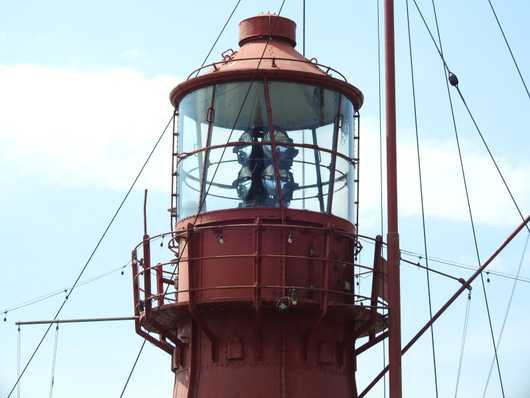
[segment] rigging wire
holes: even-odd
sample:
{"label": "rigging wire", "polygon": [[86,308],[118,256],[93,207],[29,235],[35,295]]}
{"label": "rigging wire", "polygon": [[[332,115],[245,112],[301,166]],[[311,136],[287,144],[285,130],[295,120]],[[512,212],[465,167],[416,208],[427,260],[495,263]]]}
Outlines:
{"label": "rigging wire", "polygon": [[[219,169],[219,167],[226,152],[227,146],[225,145],[213,173],[212,177],[200,202],[198,207],[197,212],[191,225],[195,225],[198,219],[216,175]],[[227,145],[230,141],[244,107],[254,83],[255,78],[251,80],[251,81],[235,119],[232,127],[226,142]],[[120,398],[122,398],[125,392],[145,345],[146,341],[145,339],[142,343],[136,358],[129,373],[128,377],[123,387]],[[179,249],[179,256],[176,262],[170,278],[173,278],[188,241],[186,240],[182,249]],[[265,43],[263,50],[257,64],[256,71],[258,71],[270,41],[270,37]],[[286,1],[287,0],[283,0],[279,9],[276,15],[280,16]],[[275,19],[274,25],[271,28],[271,33],[274,29],[278,20],[279,19]],[[166,286],[165,295],[169,286]]]}
{"label": "rigging wire", "polygon": [[[303,33],[302,38],[302,54],[305,59],[306,55],[306,0],[302,0],[302,24],[303,30],[302,28]],[[302,148],[302,186],[306,186],[306,148]],[[302,191],[302,208],[306,210],[306,193],[304,188]],[[305,128],[302,132],[302,142],[305,146],[306,140],[306,132]]]}
{"label": "rigging wire", "polygon": [[144,348],[146,344],[147,340],[144,339],[141,345],[134,362],[128,374],[128,376],[124,385],[121,392],[120,397],[121,398],[123,397],[130,380],[138,362]]}
{"label": "rigging wire", "polygon": [[[418,125],[417,108],[416,97],[415,80],[413,60],[413,54],[411,32],[409,6],[409,1],[405,0],[406,6],[406,12],[408,39],[412,94],[414,123],[416,143],[416,150],[418,171],[422,226],[423,241],[426,269],[426,279],[428,300],[429,316],[429,320],[432,321],[433,314],[432,305],[430,274],[428,256],[427,237],[425,215],[424,197],[423,190],[423,181],[421,165],[420,146],[420,141]],[[434,327],[431,322],[430,328],[431,344],[433,367],[434,376],[435,394],[437,398],[439,398],[438,379],[435,344]]]}
{"label": "rigging wire", "polygon": [[[446,86],[451,109],[451,114],[453,122],[455,138],[457,146],[460,167],[464,188],[468,212],[471,226],[474,245],[478,266],[480,266],[481,262],[476,231],[472,210],[462,153],[454,112],[449,86],[449,81],[450,79],[453,86],[454,81],[444,68],[444,79]],[[489,305],[484,279],[482,271],[480,277],[486,310],[487,314],[491,340],[495,357],[502,395],[505,398],[505,395],[501,372],[496,345],[495,337],[493,329],[491,313]],[[440,53],[443,58],[443,48],[439,24],[436,9],[435,0],[431,0],[434,15]],[[412,0],[414,1],[417,6],[416,0]],[[457,82],[456,76],[453,75],[456,80]]]}
{"label": "rigging wire", "polygon": [[[35,304],[42,302],[59,295],[69,292],[66,286],[65,288],[59,289],[53,291],[33,298],[25,301],[19,304],[13,305],[10,307],[6,307],[2,312],[4,315]],[[118,271],[122,271],[131,263],[129,262],[121,266],[110,270],[106,272],[89,279],[79,282],[78,287],[85,286],[112,274]]]}
{"label": "rigging wire", "polygon": [[383,142],[382,119],[382,78],[381,55],[381,33],[380,0],[376,0],[377,10],[377,42],[378,44],[377,49],[378,81],[378,119],[379,141],[379,169],[380,209],[380,230],[381,236],[384,236],[384,215],[383,180]]}
{"label": "rigging wire", "polygon": [[457,398],[463,362],[466,341],[470,315],[471,297],[471,291],[468,292],[465,313],[463,330],[462,334],[461,343],[457,373],[455,388],[454,398]]}
{"label": "rigging wire", "polygon": [[52,361],[51,374],[50,386],[49,393],[49,398],[53,398],[53,391],[55,383],[55,372],[56,366],[57,352],[58,346],[59,328],[59,324],[56,324],[55,335],[53,353]]}
{"label": "rigging wire", "polygon": [[517,61],[511,47],[495,9],[493,4],[491,0],[487,0],[489,4],[491,10],[493,14],[500,31],[508,50],[515,67],[525,91],[528,98],[530,99],[530,92],[528,88],[525,80],[520,69]]}
{"label": "rigging wire", "polygon": [[[501,272],[488,270],[486,273],[488,275],[494,275],[503,278],[512,280],[516,280],[520,282],[530,283],[530,279],[515,276]],[[430,261],[454,267],[471,271],[475,271],[478,269],[475,267],[473,267],[450,262],[447,260],[443,261],[430,257]],[[422,260],[424,256],[417,254],[411,254],[403,252],[401,253],[403,254],[416,257],[420,260]],[[402,258],[402,262],[403,261],[410,263],[413,265],[417,264]],[[437,270],[431,266],[430,269],[432,272],[436,272]]]}
{"label": "rigging wire", "polygon": [[303,25],[303,39],[302,54],[305,58],[306,52],[306,0],[302,0],[302,11],[303,19],[302,17]]}
{"label": "rigging wire", "polygon": [[[468,265],[464,264],[451,260],[441,258],[430,255],[429,257],[429,261],[432,262],[461,269],[472,271],[476,271],[478,268]],[[489,270],[485,272],[488,274],[497,276],[501,278],[520,281],[518,282],[530,283],[530,279],[528,278],[519,276],[519,277],[507,273],[496,271]],[[404,249],[400,249],[401,256],[402,255],[419,258],[420,261],[424,259],[423,255],[413,251]],[[375,243],[373,241],[359,236],[359,239],[366,243],[371,244]],[[430,269],[434,272],[435,270],[431,265]],[[410,262],[403,259],[402,257],[402,261]],[[416,266],[416,263],[412,264]]]}
{"label": "rigging wire", "polygon": [[[522,220],[524,220],[524,216],[509,186],[488,144],[485,139],[483,134],[463,94],[459,87],[457,82],[455,87],[459,96],[482,142],[500,177],[512,201],[515,206],[518,213]],[[527,224],[526,229],[530,234],[530,228]]]}
{"label": "rigging wire", "polygon": [[448,274],[439,271],[431,267],[427,268],[428,267],[422,266],[418,261],[417,263],[406,259],[402,257],[400,257],[400,261],[401,261],[410,265],[412,265],[422,269],[429,270],[429,272],[437,274],[456,281],[460,283],[466,282],[462,278],[458,278]]}
{"label": "rigging wire", "polygon": [[[173,118],[173,114],[159,136],[153,147],[127,191],[113,215],[107,224],[104,230],[90,254],[88,258],[78,274],[75,280],[55,314],[53,318],[55,320],[59,316],[72,293],[79,283],[81,278],[91,262],[93,258],[114,222],[136,184],[150,160],[170,125]],[[50,323],[32,353],[22,371],[7,396],[7,398],[11,397],[13,392],[28,368],[48,334],[52,326],[52,323]]]}
{"label": "rigging wire", "polygon": [[197,77],[201,70],[203,68],[223,33],[230,21],[233,15],[234,15],[242,0],[238,0],[234,6],[229,16],[226,20],[216,39],[215,40],[212,45],[204,59],[200,67],[197,71],[196,75]]}
{"label": "rigging wire", "polygon": [[[382,120],[382,78],[381,55],[381,23],[380,0],[376,0],[377,26],[377,59],[378,81],[378,121],[379,143],[379,191],[380,201],[380,232],[381,236],[384,236],[384,212],[383,205],[384,207],[383,188],[383,143]],[[383,367],[386,368],[386,341],[384,339],[382,345]],[[387,377],[386,373],[383,377],[383,398],[386,398],[387,394]],[[385,312],[383,309],[383,315]]]}
{"label": "rigging wire", "polygon": [[[522,221],[526,219],[525,218],[509,186],[494,157],[469,107],[458,85],[459,84],[457,76],[451,71],[445,59],[441,42],[439,36],[439,45],[437,42],[416,0],[413,0],[416,9],[422,20],[424,25],[443,64],[446,75],[446,81],[448,79],[451,85],[455,87],[463,104],[479,135],[506,189]],[[437,30],[439,28],[436,10],[434,12]],[[530,226],[525,225],[526,229],[530,234]],[[449,93],[449,100],[452,105],[452,100]],[[435,10],[434,0],[432,0],[433,8]],[[446,84],[449,92],[449,85],[447,81]]]}
{"label": "rigging wire", "polygon": [[[512,303],[515,291],[517,284],[517,279],[515,279],[513,283],[505,314],[501,328],[498,336],[497,343],[497,349],[499,349],[502,339],[507,321]],[[530,234],[527,235],[523,250],[518,266],[517,275],[519,275],[524,261],[530,238]],[[490,367],[485,385],[483,392],[483,398],[486,396],[487,388],[488,388],[492,372],[494,366],[494,362],[495,358],[493,358]]]}

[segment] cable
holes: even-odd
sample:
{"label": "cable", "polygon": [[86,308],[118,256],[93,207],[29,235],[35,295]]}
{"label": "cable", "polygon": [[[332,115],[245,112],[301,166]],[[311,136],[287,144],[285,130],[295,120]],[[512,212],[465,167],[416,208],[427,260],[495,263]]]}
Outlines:
{"label": "cable", "polygon": [[55,376],[56,362],[57,356],[58,340],[59,326],[60,325],[56,324],[56,330],[54,342],[53,355],[52,359],[51,376],[49,394],[49,398],[53,398],[53,392],[55,381]]}
{"label": "cable", "polygon": [[[147,157],[122,200],[111,218],[92,251],[68,292],[62,303],[59,307],[53,318],[55,320],[60,314],[71,294],[78,285],[81,278],[111,227],[140,177],[166,132],[172,120],[173,116],[170,119],[159,136],[154,146]],[[11,397],[13,392],[32,361],[49,332],[52,326],[51,322],[46,329],[42,337],[35,348],[30,357],[7,396],[7,398]]]}
{"label": "cable", "polygon": [[[451,85],[455,87],[458,93],[460,98],[464,105],[492,161],[508,193],[523,222],[525,218],[509,186],[484,138],[484,137],[462,93],[458,86],[459,82],[457,76],[451,72],[445,59],[439,33],[439,27],[434,0],[432,2],[435,18],[439,44],[437,43],[427,22],[416,0],[413,0],[417,11],[419,14],[428,33],[443,64],[446,75],[446,83],[448,91],[450,91],[447,79],[450,81]],[[530,226],[526,225],[526,228],[530,234]],[[449,99],[452,107],[452,100],[449,92]]]}
{"label": "cable", "polygon": [[[54,297],[61,294],[67,293],[68,289],[66,288],[59,289],[43,295],[38,296],[32,299],[28,300],[24,302],[4,309],[2,312],[5,316],[7,314],[44,301]],[[118,271],[122,271],[129,265],[129,261],[128,263],[114,269],[110,270],[106,272],[84,281],[80,282],[77,287],[84,286],[103,278],[112,274]]]}
{"label": "cable", "polygon": [[302,0],[302,5],[303,25],[303,39],[302,54],[305,58],[306,52],[306,0]]}
{"label": "cable", "polygon": [[218,35],[204,59],[200,67],[197,71],[196,75],[197,77],[199,73],[206,63],[209,57],[213,51],[216,45],[235,12],[239,6],[242,0],[238,0],[232,10],[230,14]]}
{"label": "cable", "polygon": [[131,368],[125,383],[123,387],[121,392],[120,397],[121,398],[123,397],[130,380],[137,364],[139,359],[146,344],[147,340],[144,339],[141,345],[134,362],[132,368]]}
{"label": "cable", "polygon": [[[501,328],[499,334],[497,341],[497,349],[499,349],[509,314],[518,280],[516,278],[513,283],[505,314]],[[525,257],[529,242],[530,234],[527,235],[523,250],[519,263],[517,271],[517,276],[520,273]],[[486,396],[487,389],[490,381],[491,375],[493,369],[495,358],[492,359],[492,360],[483,392],[483,398]]]}
{"label": "cable", "polygon": [[381,31],[380,22],[380,0],[376,0],[377,10],[377,34],[378,50],[377,52],[378,58],[377,62],[378,66],[378,116],[379,138],[379,165],[380,171],[379,175],[380,189],[380,230],[381,236],[384,236],[384,214],[383,205],[384,201],[383,196],[383,143],[382,120],[382,98],[381,57],[381,38],[380,29]]}
{"label": "cable", "polygon": [[460,283],[464,282],[464,278],[458,278],[448,274],[439,271],[431,267],[427,268],[428,267],[422,266],[418,261],[418,263],[408,260],[402,257],[400,257],[400,261],[404,262],[405,263],[422,269],[429,270],[430,273],[434,273],[456,281]]}
{"label": "cable", "polygon": [[464,323],[461,341],[461,346],[460,350],[458,366],[454,398],[457,398],[460,381],[461,371],[462,369],[464,353],[468,327],[470,314],[471,296],[471,292],[468,292],[468,294],[465,312]]}
{"label": "cable", "polygon": [[[302,39],[302,55],[306,58],[306,1],[302,0],[302,18],[303,34]],[[306,187],[306,149],[302,147],[302,186]],[[302,209],[306,209],[306,191],[304,188],[302,191]],[[306,132],[305,128],[302,132],[302,142],[305,146],[306,142]]]}
{"label": "cable", "polygon": [[[478,268],[471,266],[457,262],[453,260],[444,259],[437,257],[429,256],[429,261],[461,269],[472,271],[476,271]],[[530,279],[523,277],[517,277],[513,275],[497,271],[487,270],[486,274],[490,275],[494,275],[502,278],[520,281],[518,282],[530,283]],[[404,249],[400,249],[401,255],[405,255],[413,257],[417,257],[419,260],[425,259],[423,255],[413,251]],[[366,243],[373,244],[373,241],[365,238],[359,237],[359,239]],[[431,271],[434,271],[434,268],[430,267]],[[406,260],[402,258],[403,262]]]}
{"label": "cable", "polygon": [[[377,24],[377,54],[378,76],[378,118],[379,140],[379,165],[380,211],[380,232],[381,236],[384,236],[384,212],[383,205],[384,207],[383,188],[383,143],[382,120],[382,97],[381,48],[381,23],[380,0],[376,0]],[[384,339],[382,343],[383,364],[383,368],[386,368],[386,342]],[[383,377],[383,398],[386,398],[387,394],[387,377],[386,373]],[[383,309],[383,316],[385,312]]]}
{"label": "cable", "polygon": [[[227,148],[225,145],[224,147],[211,179],[206,190],[204,195],[199,204],[197,213],[193,219],[192,226],[196,224],[202,208],[206,201],[209,192],[218,170]],[[237,114],[232,128],[229,135],[226,143],[229,143],[243,109],[249,95],[255,79],[252,79],[249,85],[249,87],[244,97],[240,108]],[[140,357],[146,342],[144,339],[130,371],[121,393],[120,398],[122,398]],[[179,249],[179,257],[176,262],[170,278],[173,278],[188,241],[186,241],[182,249]],[[256,68],[256,72],[258,71],[264,56],[270,40],[269,38],[266,42]],[[282,10],[286,1],[287,0],[283,0],[276,16],[280,16]],[[278,20],[277,18],[271,29],[272,32]],[[165,295],[169,286],[166,286]]]}
{"label": "cable", "polygon": [[522,74],[517,61],[508,40],[505,34],[504,30],[493,5],[491,0],[488,0],[489,5],[496,21],[508,50],[517,72],[521,81],[523,85],[528,98],[530,99],[530,93],[524,78]]}
{"label": "cable", "polygon": [[[461,269],[472,271],[476,271],[478,269],[475,267],[467,266],[449,262],[449,260],[441,261],[443,260],[438,260],[432,257],[428,257],[430,261],[450,266]],[[489,270],[485,272],[488,275],[493,275],[498,276],[502,278],[514,280],[521,282],[530,283],[530,279],[523,278],[514,276],[496,271],[491,271]],[[416,254],[411,254],[402,251],[402,254],[416,257],[420,260],[424,258],[422,255]],[[434,268],[430,267],[431,271],[435,272]],[[408,261],[402,258],[402,261]]]}
{"label": "cable", "polygon": [[[409,8],[409,1],[405,0],[406,6],[407,27],[410,65],[413,106],[414,123],[416,143],[416,148],[418,171],[422,226],[424,252],[426,267],[426,278],[428,299],[429,317],[431,322],[433,316],[431,291],[430,274],[428,256],[427,239],[424,202],[423,187],[419,138],[415,82],[413,59],[412,41],[411,34]],[[430,326],[431,344],[434,378],[435,390],[435,394],[437,398],[439,397],[438,382],[434,330],[432,322]]]}
{"label": "cable", "polygon": [[[441,48],[441,41],[440,43],[440,47],[439,47],[437,42],[433,35],[431,30],[416,0],[413,0],[416,9],[421,18],[426,29],[434,45],[437,52],[440,57],[443,64],[444,68],[447,73],[451,73],[451,72],[447,64],[444,56],[443,51]],[[437,27],[438,27],[438,23],[436,22]],[[435,20],[437,20],[437,17],[435,17]],[[434,7],[434,2],[433,5]],[[436,16],[436,11],[435,14]]]}
{"label": "cable", "polygon": [[[461,148],[455,117],[449,88],[448,77],[447,72],[444,68],[444,79],[445,81],[451,108],[451,113],[453,121],[455,138],[457,146],[461,173],[464,187],[467,206],[472,232],[473,239],[477,260],[478,266],[480,266],[481,262],[476,232],[469,194],[467,181]],[[496,345],[488,299],[484,281],[483,273],[481,271],[480,277],[488,320],[491,339],[496,361],[501,390],[503,398],[505,398],[504,389]],[[432,6],[435,19],[439,48],[443,60],[443,48],[435,2],[436,1],[432,0]],[[444,60],[444,66],[446,65]]]}
{"label": "cable", "polygon": [[[518,213],[522,220],[526,219],[525,218],[510,188],[499,166],[492,153],[488,144],[485,139],[481,130],[478,125],[475,118],[468,105],[459,87],[457,82],[455,87],[464,106],[468,114],[474,125],[476,130],[479,135],[481,140],[501,179],[512,201],[516,208]],[[526,229],[530,234],[530,228],[527,224]]]}

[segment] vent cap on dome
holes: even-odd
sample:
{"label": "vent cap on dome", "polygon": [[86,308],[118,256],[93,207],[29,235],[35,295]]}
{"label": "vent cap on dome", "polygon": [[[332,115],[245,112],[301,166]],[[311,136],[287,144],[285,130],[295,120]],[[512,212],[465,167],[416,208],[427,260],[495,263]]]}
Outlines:
{"label": "vent cap on dome", "polygon": [[239,25],[240,26],[239,45],[255,40],[266,39],[271,37],[275,39],[284,40],[288,42],[294,47],[296,44],[296,23],[290,19],[271,14],[262,15],[251,17],[241,21]]}

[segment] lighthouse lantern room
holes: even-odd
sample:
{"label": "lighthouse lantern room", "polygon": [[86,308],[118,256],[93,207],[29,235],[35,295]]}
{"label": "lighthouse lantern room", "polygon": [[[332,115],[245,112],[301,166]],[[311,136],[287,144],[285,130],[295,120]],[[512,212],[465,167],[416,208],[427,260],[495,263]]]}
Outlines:
{"label": "lighthouse lantern room", "polygon": [[[355,339],[368,336],[374,343],[386,328],[385,261],[381,255],[381,238],[376,239],[373,265],[365,266],[356,263],[360,248],[358,232],[359,110],[363,101],[363,94],[334,69],[305,58],[296,51],[295,23],[287,18],[266,14],[243,20],[240,25],[239,51],[225,51],[220,61],[197,70],[171,92],[170,99],[175,108],[172,164],[171,231],[152,237],[146,233],[132,255],[136,332],[171,355],[171,367],[175,375],[174,398],[237,397],[280,398],[357,397]],[[372,294],[365,298],[355,291],[355,271],[373,275]],[[150,250],[154,239],[166,242],[168,259],[154,259]]]}

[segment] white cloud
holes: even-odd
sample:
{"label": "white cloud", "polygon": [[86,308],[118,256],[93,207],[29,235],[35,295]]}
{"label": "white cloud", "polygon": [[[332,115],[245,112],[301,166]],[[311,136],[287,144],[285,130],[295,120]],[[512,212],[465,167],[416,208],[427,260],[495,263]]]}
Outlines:
{"label": "white cloud", "polygon": [[[180,79],[174,76],[147,77],[138,71],[122,68],[94,71],[26,65],[0,66],[0,159],[2,184],[15,190],[17,183],[35,178],[48,181],[61,187],[80,186],[122,190],[128,186],[171,114],[168,93]],[[429,217],[457,221],[467,221],[468,217],[456,149],[453,142],[439,142],[423,139],[422,155],[426,212]],[[479,222],[495,225],[512,225],[518,222],[518,217],[487,155],[478,148],[469,149],[465,142],[465,161],[475,218]],[[377,225],[379,204],[379,178],[378,141],[376,125],[364,120],[361,159],[361,204],[363,225]],[[416,216],[420,213],[415,142],[411,139],[400,142],[398,149],[399,173],[399,207],[401,216]],[[499,162],[524,212],[530,210],[530,165],[528,159],[519,164],[499,156]],[[167,191],[169,187],[170,159],[170,134],[167,134],[144,176],[143,186]],[[409,132],[400,130],[400,136],[413,137]]]}
{"label": "white cloud", "polygon": [[[452,141],[437,141],[423,138],[420,143],[421,149],[422,175],[426,216],[458,222],[469,220],[456,144]],[[478,222],[493,225],[514,225],[520,222],[519,216],[490,159],[481,147],[474,147],[463,141],[464,163],[474,218]],[[379,211],[379,150],[378,135],[374,134],[377,129],[368,127],[363,129],[361,156],[361,197],[362,215],[365,221],[377,223]],[[399,208],[400,216],[415,216],[420,214],[419,184],[415,141],[411,138],[401,139],[398,145],[398,162]],[[518,163],[498,155],[497,160],[525,216],[530,210],[530,162],[526,160]],[[400,137],[414,137],[409,131],[400,130]]]}
{"label": "white cloud", "polygon": [[[97,71],[87,71],[28,65],[0,66],[0,143],[1,147],[0,160],[3,169],[2,178],[11,185],[23,178],[36,178],[50,181],[61,186],[89,186],[116,189],[122,189],[128,185],[144,160],[171,114],[172,109],[168,97],[169,90],[180,80],[176,77],[168,76],[148,77],[132,69],[119,68]],[[165,141],[159,149],[146,177],[152,185],[165,189],[169,178],[169,141]]]}

